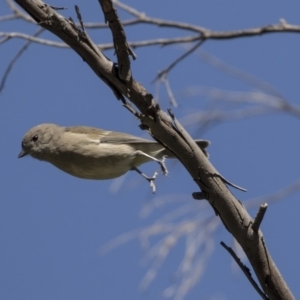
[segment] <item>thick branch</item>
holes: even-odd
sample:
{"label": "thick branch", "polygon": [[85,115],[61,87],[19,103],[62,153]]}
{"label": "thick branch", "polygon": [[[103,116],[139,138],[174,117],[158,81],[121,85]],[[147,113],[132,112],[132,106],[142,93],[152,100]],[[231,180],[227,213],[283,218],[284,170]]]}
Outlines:
{"label": "thick branch", "polygon": [[102,80],[131,100],[140,111],[141,115],[140,119],[144,127],[148,129],[151,135],[176,155],[186,168],[201,190],[205,192],[211,205],[217,210],[225,225],[242,247],[246,254],[257,276],[261,286],[265,293],[271,299],[294,299],[266,248],[261,231],[254,232],[251,226],[253,221],[245,209],[230,192],[219,177],[213,175],[218,173],[189,135],[172,120],[165,112],[161,111],[158,105],[144,87],[132,78],[127,82],[121,81],[115,73],[114,66],[101,52],[95,50],[95,44],[91,44],[81,31],[77,29],[73,22],[64,18],[40,0],[16,0],[40,25],[55,34],[76,51]]}

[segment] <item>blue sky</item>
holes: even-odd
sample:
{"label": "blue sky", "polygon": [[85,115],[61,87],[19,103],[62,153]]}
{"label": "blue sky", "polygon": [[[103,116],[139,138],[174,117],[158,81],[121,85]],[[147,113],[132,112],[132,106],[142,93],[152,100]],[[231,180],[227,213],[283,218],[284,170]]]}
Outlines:
{"label": "blue sky", "polygon": [[[152,264],[145,264],[143,259],[148,252],[136,238],[102,255],[103,246],[118,236],[139,228],[145,228],[177,209],[188,207],[187,214],[181,217],[215,220],[212,209],[204,203],[195,202],[190,195],[198,189],[180,163],[168,160],[169,176],[165,177],[160,173],[156,181],[157,193],[153,197],[147,183],[134,172],[117,181],[91,181],[78,179],[64,173],[49,164],[29,158],[17,159],[22,137],[29,128],[41,123],[50,122],[65,126],[84,125],[125,132],[147,138],[147,133],[140,131],[138,121],[116,100],[107,86],[99,80],[77,54],[67,49],[60,49],[33,44],[16,63],[0,96],[0,123],[2,130],[1,163],[0,256],[0,298],[5,299],[79,299],[161,299],[164,289],[179,282],[176,271],[185,252],[185,245],[189,242],[184,236],[172,250],[147,291],[140,291],[139,285]],[[289,114],[274,111],[274,113],[224,122],[205,130],[199,130],[198,123],[187,128],[193,137],[211,140],[210,158],[215,167],[229,180],[248,189],[247,193],[232,191],[243,202],[274,193],[299,179],[299,119]],[[255,37],[224,41],[207,41],[200,50],[213,55],[225,63],[271,85],[292,104],[299,105],[300,63],[298,56],[300,42],[298,34],[281,33]],[[292,24],[300,24],[299,13],[300,5],[298,1],[170,1],[133,1],[127,3],[154,17],[190,23],[216,30],[232,30],[255,27],[276,23],[282,18]],[[239,92],[256,92],[257,88],[210,65],[196,52],[175,68],[168,77],[179,107],[171,109],[179,119],[193,112],[204,111],[211,107],[229,112],[246,106],[231,102],[213,101],[203,91],[215,89]],[[300,249],[298,224],[299,192],[269,205],[262,227],[268,249],[296,298],[300,297],[299,279],[300,267],[298,256]],[[184,299],[259,299],[256,293],[219,243],[223,241],[232,246],[232,237],[219,225],[207,246],[211,255],[206,261],[206,270],[201,280]],[[185,51],[184,47],[176,45],[162,48],[154,47],[135,49],[138,59],[132,63],[133,76],[155,95],[156,85],[152,83],[157,73]],[[74,4],[79,5],[85,21],[104,21],[97,1],[59,1],[53,6],[67,6],[68,10],[60,12],[75,19]],[[128,41],[161,37],[184,36],[185,32],[143,25],[126,29]],[[0,46],[0,77],[24,41],[12,40]],[[13,22],[0,22],[0,31],[35,33],[36,27],[20,21]],[[90,32],[97,44],[111,42],[110,31]],[[159,99],[162,109],[170,107],[166,92],[162,86]],[[146,219],[141,216],[142,210],[155,204],[159,205]],[[148,164],[141,168],[149,175],[158,168],[156,164]],[[150,249],[165,235],[161,234],[149,238]],[[0,3],[1,15],[10,13],[4,1]],[[192,90],[203,92],[192,96],[187,92]],[[120,187],[116,193],[111,190],[119,183]],[[256,207],[249,210],[253,217],[256,212]],[[56,40],[50,33],[42,36]],[[202,222],[199,232],[208,225]],[[113,52],[105,53],[114,60]],[[121,13],[122,20],[126,18],[126,14]]]}

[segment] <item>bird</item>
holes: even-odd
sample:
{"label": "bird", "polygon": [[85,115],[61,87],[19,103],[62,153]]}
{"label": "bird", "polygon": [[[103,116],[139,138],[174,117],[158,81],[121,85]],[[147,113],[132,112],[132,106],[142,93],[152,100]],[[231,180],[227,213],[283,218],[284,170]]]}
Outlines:
{"label": "bird", "polygon": [[[174,154],[156,141],[153,141],[125,133],[105,130],[97,128],[85,126],[75,126],[65,127],[49,123],[45,123],[36,126],[30,129],[24,136],[22,140],[22,150],[18,156],[19,158],[29,155],[36,159],[50,163],[59,169],[69,174],[82,179],[103,180],[116,178],[132,170],[136,171],[149,181],[153,192],[155,192],[154,180],[157,174],[156,172],[151,178],[141,172],[138,167],[143,164],[152,161],[158,162],[161,167],[163,174],[167,175],[168,171],[164,163],[166,157],[171,158],[175,158]],[[209,157],[206,149],[211,143],[206,140],[194,140],[206,156]]]}

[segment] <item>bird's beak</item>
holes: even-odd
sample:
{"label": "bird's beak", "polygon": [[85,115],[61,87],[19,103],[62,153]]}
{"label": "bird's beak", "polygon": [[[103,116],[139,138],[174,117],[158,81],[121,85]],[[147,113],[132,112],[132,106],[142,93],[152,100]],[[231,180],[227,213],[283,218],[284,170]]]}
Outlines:
{"label": "bird's beak", "polygon": [[21,158],[27,155],[28,154],[24,149],[19,153],[18,158]]}

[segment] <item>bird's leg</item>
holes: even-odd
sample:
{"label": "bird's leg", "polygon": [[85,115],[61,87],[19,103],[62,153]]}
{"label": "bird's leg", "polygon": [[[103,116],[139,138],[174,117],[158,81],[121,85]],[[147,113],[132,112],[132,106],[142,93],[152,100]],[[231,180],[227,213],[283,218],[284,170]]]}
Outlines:
{"label": "bird's leg", "polygon": [[163,159],[161,160],[154,158],[156,157],[151,156],[140,150],[137,150],[136,153],[138,155],[142,155],[147,157],[155,161],[160,164],[161,168],[162,171],[164,175],[167,175],[168,173],[168,171],[164,163],[165,160],[167,156],[163,156]]}
{"label": "bird's leg", "polygon": [[134,170],[137,172],[150,183],[150,188],[151,188],[153,193],[157,192],[156,191],[156,188],[154,182],[155,179],[158,174],[156,171],[152,177],[149,177],[140,171],[138,168],[134,167],[131,169]]}

